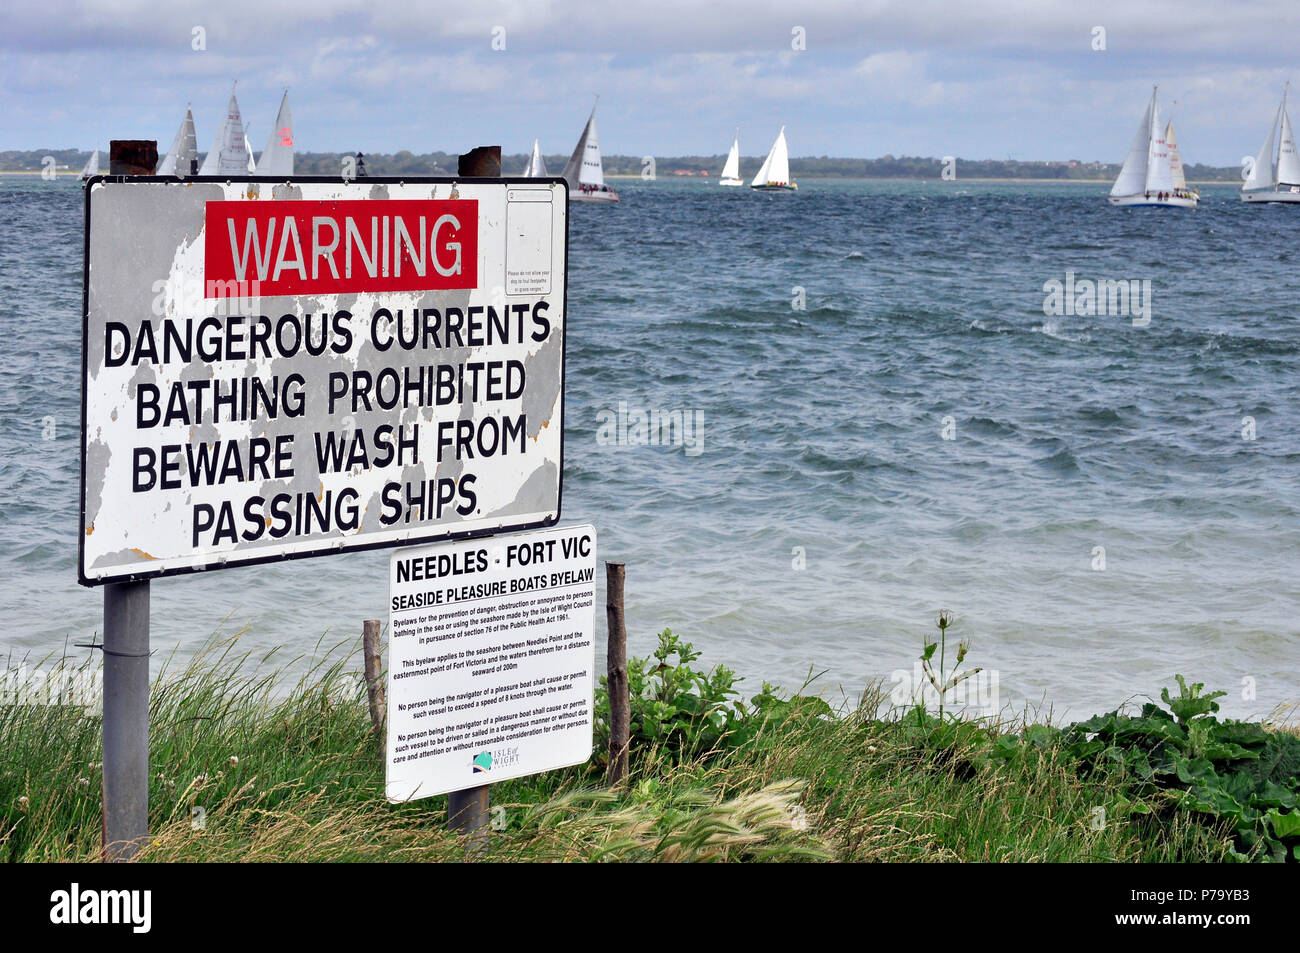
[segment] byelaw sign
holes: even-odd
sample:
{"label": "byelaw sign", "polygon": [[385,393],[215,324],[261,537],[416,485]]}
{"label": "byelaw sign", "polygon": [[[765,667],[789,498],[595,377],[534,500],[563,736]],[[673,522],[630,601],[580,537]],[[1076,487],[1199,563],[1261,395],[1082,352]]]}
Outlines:
{"label": "byelaw sign", "polygon": [[406,801],[585,762],[592,753],[596,534],[594,526],[584,525],[397,550],[391,558],[386,788],[389,801]]}

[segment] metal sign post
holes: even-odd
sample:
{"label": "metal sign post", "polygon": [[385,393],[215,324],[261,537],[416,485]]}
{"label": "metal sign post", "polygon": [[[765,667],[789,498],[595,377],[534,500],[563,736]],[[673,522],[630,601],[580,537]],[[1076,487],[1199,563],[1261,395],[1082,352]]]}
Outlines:
{"label": "metal sign post", "polygon": [[[107,584],[104,593],[102,760],[102,818],[101,841],[105,859],[112,861],[133,860],[148,837],[149,726],[149,635],[150,585],[148,581]],[[120,140],[110,143],[110,173],[122,175],[151,175],[157,160],[156,141]]]}
{"label": "metal sign post", "polygon": [[103,760],[103,807],[102,842],[105,858],[112,861],[133,860],[148,835],[149,721],[149,638],[150,582],[108,584],[104,589]]}

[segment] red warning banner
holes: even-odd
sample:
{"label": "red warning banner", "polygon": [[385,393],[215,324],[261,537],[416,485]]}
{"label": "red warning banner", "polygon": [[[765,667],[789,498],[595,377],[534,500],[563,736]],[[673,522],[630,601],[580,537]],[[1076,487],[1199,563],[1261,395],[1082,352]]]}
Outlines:
{"label": "red warning banner", "polygon": [[258,296],[471,289],[477,287],[478,235],[478,200],[372,200],[207,201],[205,216],[205,297],[244,294],[251,285]]}

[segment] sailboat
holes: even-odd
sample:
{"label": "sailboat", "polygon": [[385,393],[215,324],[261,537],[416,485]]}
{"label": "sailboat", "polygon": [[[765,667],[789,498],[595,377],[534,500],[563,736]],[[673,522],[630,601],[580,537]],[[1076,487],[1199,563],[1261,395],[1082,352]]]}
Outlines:
{"label": "sailboat", "polygon": [[739,176],[739,159],[738,130],[722,170],[719,182],[720,186],[732,186],[736,187],[743,186],[743,181]]}
{"label": "sailboat", "polygon": [[797,191],[797,184],[790,182],[788,149],[784,133],[785,126],[782,126],[777,138],[762,165],[750,184],[752,189],[767,191]]}
{"label": "sailboat", "polygon": [[525,177],[546,177],[548,174],[544,159],[540,151],[539,140],[535,139],[532,153],[522,174]]}
{"label": "sailboat", "polygon": [[198,169],[196,132],[191,108],[187,105],[187,111],[168,152],[160,161],[156,170],[156,175],[171,175],[186,176],[196,174]]}
{"label": "sailboat", "polygon": [[228,103],[227,116],[219,128],[212,147],[207,154],[200,169],[200,175],[243,175],[247,173],[251,157],[243,127],[234,89],[232,86],[232,93]]}
{"label": "sailboat", "polygon": [[100,174],[100,151],[95,148],[79,176],[82,180],[86,180],[93,176]]}
{"label": "sailboat", "polygon": [[604,184],[602,164],[595,121],[595,105],[576,146],[562,173],[569,184],[571,200],[583,202],[602,203],[620,202],[618,194]]}
{"label": "sailboat", "polygon": [[[1119,206],[1159,206],[1195,208],[1199,201],[1198,192],[1187,189],[1182,173],[1181,158],[1177,153],[1176,141],[1172,152],[1169,147],[1168,136],[1172,131],[1172,125],[1162,126],[1157,98],[1157,89],[1153,87],[1153,93],[1119,175],[1110,192],[1109,203]],[[1174,163],[1177,159],[1179,181],[1175,182]]]}
{"label": "sailboat", "polygon": [[[1256,158],[1240,193],[1241,201],[1259,203],[1300,203],[1300,158],[1297,154],[1295,139],[1286,106],[1289,83],[1284,88],[1283,96],[1268,137]],[[1280,125],[1281,142],[1275,146]]]}
{"label": "sailboat", "polygon": [[276,119],[257,164],[257,170],[260,175],[292,176],[294,172],[294,145],[291,114],[288,102],[287,88],[282,97]]}

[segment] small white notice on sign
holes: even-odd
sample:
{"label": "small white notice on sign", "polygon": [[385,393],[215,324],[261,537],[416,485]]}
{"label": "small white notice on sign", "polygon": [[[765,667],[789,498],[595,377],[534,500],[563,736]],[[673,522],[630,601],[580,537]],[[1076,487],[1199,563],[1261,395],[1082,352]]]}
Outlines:
{"label": "small white notice on sign", "polygon": [[512,188],[507,191],[505,275],[507,295],[546,295],[552,291],[554,198],[549,188]]}
{"label": "small white notice on sign", "polygon": [[391,802],[407,801],[586,762],[592,753],[596,532],[591,524],[396,550],[391,560],[386,793]]}

